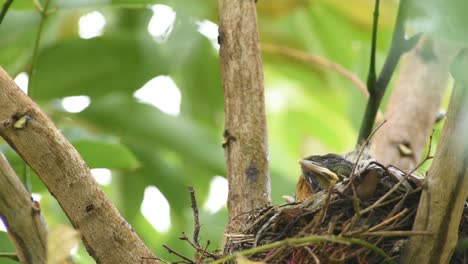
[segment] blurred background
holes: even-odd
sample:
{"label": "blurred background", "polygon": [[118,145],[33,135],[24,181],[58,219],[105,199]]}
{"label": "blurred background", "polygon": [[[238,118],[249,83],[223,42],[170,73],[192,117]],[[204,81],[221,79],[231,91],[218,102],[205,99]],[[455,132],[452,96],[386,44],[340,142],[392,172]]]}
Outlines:
{"label": "blurred background", "polygon": [[[25,92],[33,90],[32,96],[78,150],[91,168],[96,179],[123,215],[152,250],[163,259],[174,260],[161,245],[166,244],[183,254],[191,256],[191,248],[179,238],[183,231],[190,236],[193,231],[193,218],[187,186],[194,186],[200,209],[202,244],[210,240],[210,249],[219,248],[227,218],[226,204],[227,194],[222,136],[224,123],[223,94],[220,76],[217,36],[217,0],[82,0],[52,1],[49,8],[52,12],[45,22],[38,50],[38,60],[32,80],[28,75],[35,40],[41,18],[32,1],[15,0],[0,27],[0,64]],[[365,83],[368,69],[373,5],[372,0],[348,0],[345,6],[341,0],[257,0],[260,40],[265,47],[263,54],[266,103],[271,164],[272,199],[274,203],[282,203],[281,195],[293,195],[299,172],[298,160],[304,156],[332,152],[341,153],[349,151],[354,147],[366,101],[364,93],[352,82],[336,72],[315,63],[305,62],[281,50],[287,48],[303,51],[341,65]],[[34,199],[39,201],[49,226],[69,222],[57,203],[33,172],[29,183]],[[398,0],[387,0],[381,2],[377,56],[378,70],[384,61],[389,46]],[[0,147],[21,177],[25,178],[25,166],[4,141]],[[72,251],[77,263],[94,263],[81,245]],[[0,252],[12,252],[13,248],[3,228],[0,234]]]}

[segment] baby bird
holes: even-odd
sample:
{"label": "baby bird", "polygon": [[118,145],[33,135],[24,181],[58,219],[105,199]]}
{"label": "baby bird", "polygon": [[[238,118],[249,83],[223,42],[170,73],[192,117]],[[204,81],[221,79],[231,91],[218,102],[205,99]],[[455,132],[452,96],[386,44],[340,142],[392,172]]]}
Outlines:
{"label": "baby bird", "polygon": [[[321,190],[327,190],[331,184],[335,184],[345,178],[349,178],[353,170],[354,164],[357,159],[357,152],[354,151],[343,156],[335,154],[315,155],[308,157],[300,161],[301,169],[302,173],[296,187],[296,201],[301,201],[305,200]],[[362,200],[368,200],[373,196],[377,182],[384,170],[379,166],[375,166],[374,161],[368,154],[363,154],[356,165],[355,174],[359,176],[356,188],[357,195]]]}

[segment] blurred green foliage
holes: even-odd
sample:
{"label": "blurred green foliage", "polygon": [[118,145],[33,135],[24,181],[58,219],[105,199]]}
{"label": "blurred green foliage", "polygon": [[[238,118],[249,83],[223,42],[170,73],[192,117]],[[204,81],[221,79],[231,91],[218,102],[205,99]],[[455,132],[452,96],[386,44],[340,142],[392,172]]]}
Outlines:
{"label": "blurred green foliage", "polygon": [[[208,195],[210,182],[215,175],[225,175],[223,151],[221,147],[223,126],[223,96],[217,51],[208,38],[198,32],[198,21],[209,20],[216,23],[217,5],[216,0],[66,0],[58,0],[51,3],[55,10],[47,20],[40,45],[39,59],[33,84],[35,99],[76,147],[91,168],[108,168],[114,171],[111,184],[103,187],[124,216],[157,255],[169,260],[173,259],[161,245],[166,244],[186,255],[192,255],[189,245],[177,239],[183,231],[189,236],[194,228],[187,186],[194,186],[201,209],[201,242],[211,241],[211,248],[219,247],[227,217],[226,208],[214,214],[202,209]],[[308,65],[277,54],[263,53],[264,63],[272,181],[272,198],[275,203],[280,203],[282,194],[293,194],[299,171],[297,160],[306,155],[350,151],[355,142],[366,98],[354,85],[334,72],[315,66]],[[337,62],[356,74],[361,80],[365,80],[368,68],[373,0],[351,0],[346,2],[346,8],[341,0],[258,0],[259,28],[262,42],[299,49]],[[37,26],[40,18],[31,0],[15,0],[0,29],[0,64],[13,77],[29,69]],[[182,99],[180,116],[171,116],[152,106],[139,102],[131,95],[148,81],[159,75],[170,76],[181,91]],[[158,233],[140,213],[145,187],[155,185],[168,200],[171,207],[171,229],[165,233]],[[176,11],[176,19],[168,39],[162,43],[155,42],[146,29],[152,15],[150,4],[166,4]],[[377,62],[381,67],[388,48],[398,1],[383,1],[378,39]],[[81,16],[95,10],[102,12],[107,20],[103,36],[90,39],[81,39],[78,34],[78,22]],[[49,225],[68,222],[60,208],[39,180],[33,174],[33,192],[42,194],[41,207]],[[91,105],[80,114],[67,113],[59,104],[61,97],[84,95],[91,97]],[[24,175],[22,161],[3,143],[2,148],[20,175]],[[415,17],[427,19],[439,2],[435,1],[435,5],[425,9],[416,8]],[[93,263],[81,245],[76,258],[78,263]],[[12,251],[11,245],[4,233],[0,233],[0,251]],[[431,32],[441,32],[440,28],[432,27]]]}

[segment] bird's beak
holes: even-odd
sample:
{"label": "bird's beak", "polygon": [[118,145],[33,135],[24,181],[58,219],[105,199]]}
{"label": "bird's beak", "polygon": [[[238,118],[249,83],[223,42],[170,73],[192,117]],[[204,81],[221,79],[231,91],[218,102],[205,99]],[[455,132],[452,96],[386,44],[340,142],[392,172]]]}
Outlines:
{"label": "bird's beak", "polygon": [[326,168],[320,165],[319,163],[305,159],[299,161],[299,165],[300,164],[304,170],[308,171],[316,175],[320,175],[326,179],[338,181],[339,177],[333,172]]}

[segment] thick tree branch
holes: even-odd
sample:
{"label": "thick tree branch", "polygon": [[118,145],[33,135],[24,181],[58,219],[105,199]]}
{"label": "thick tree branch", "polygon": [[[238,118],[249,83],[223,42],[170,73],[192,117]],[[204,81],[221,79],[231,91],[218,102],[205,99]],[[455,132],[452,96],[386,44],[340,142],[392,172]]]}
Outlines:
{"label": "thick tree branch", "polygon": [[18,258],[20,262],[26,264],[45,263],[46,258],[47,228],[38,203],[32,200],[30,194],[25,188],[4,156],[0,152],[0,216],[4,221],[11,239],[16,248]]}
{"label": "thick tree branch", "polygon": [[32,100],[24,94],[2,68],[0,68],[0,104],[3,108],[0,112],[0,135],[5,139],[39,176],[59,203],[75,228],[79,230],[85,245],[90,255],[99,263],[141,263],[143,258],[147,258],[146,263],[157,263],[152,253],[143,243],[128,223],[124,220],[93,178],[88,167],[76,150]]}
{"label": "thick tree branch", "polygon": [[395,69],[402,54],[410,50],[417,42],[420,36],[419,34],[405,40],[405,25],[407,14],[408,4],[408,0],[401,0],[399,5],[397,17],[392,39],[390,50],[383,67],[377,79],[375,75],[375,45],[377,31],[378,9],[379,1],[376,0],[376,8],[374,12],[373,35],[372,41],[370,69],[367,83],[370,96],[366,107],[358,138],[357,145],[361,144],[364,140],[368,138],[372,130],[381,101]]}
{"label": "thick tree branch", "polygon": [[219,0],[219,32],[221,71],[224,91],[225,105],[225,141],[224,145],[227,167],[227,174],[229,185],[229,197],[228,202],[229,218],[228,231],[236,231],[242,223],[246,212],[270,203],[270,183],[268,161],[267,131],[264,101],[264,94],[263,71],[260,51],[255,0]]}
{"label": "thick tree branch", "polygon": [[399,76],[388,103],[384,119],[388,121],[385,128],[376,134],[371,147],[374,157],[381,163],[385,165],[393,165],[404,170],[412,170],[419,161],[428,138],[432,130],[448,80],[449,62],[454,54],[454,49],[443,43],[432,40],[424,37],[413,50],[402,58]]}
{"label": "thick tree branch", "polygon": [[468,109],[468,79],[466,72],[468,65],[468,49],[464,49],[456,58],[451,67],[451,73],[455,80],[455,84],[448,111],[447,119],[435,157],[427,178],[427,187],[423,190],[413,230],[418,231],[426,231],[433,232],[433,236],[423,238],[419,237],[412,237],[405,253],[402,259],[404,263],[449,263],[458,239],[458,230],[468,191],[468,138],[466,134],[468,123],[467,113]]}

